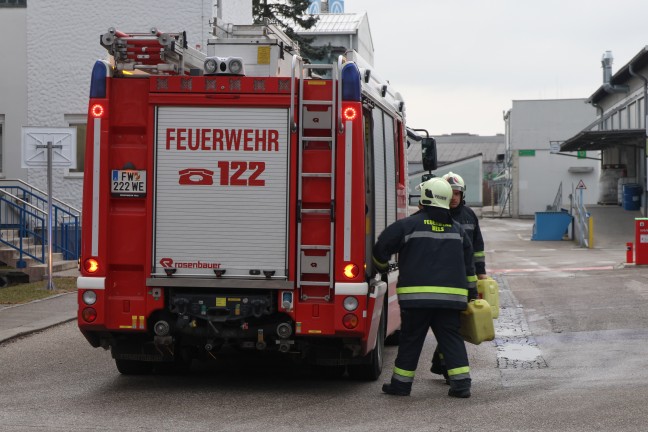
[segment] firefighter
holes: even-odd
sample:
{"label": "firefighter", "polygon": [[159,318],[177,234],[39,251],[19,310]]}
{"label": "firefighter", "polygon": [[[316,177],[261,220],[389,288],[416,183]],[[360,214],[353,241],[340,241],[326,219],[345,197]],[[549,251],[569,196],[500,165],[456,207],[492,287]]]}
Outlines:
{"label": "firefighter", "polygon": [[481,231],[479,225],[479,221],[474,211],[469,207],[465,205],[465,193],[466,187],[463,178],[457,174],[449,172],[442,177],[450,184],[453,190],[453,196],[450,205],[450,211],[453,219],[461,224],[471,240],[473,247],[475,268],[478,279],[488,279],[485,268],[485,260],[484,243]]}
{"label": "firefighter", "polygon": [[398,299],[401,311],[401,330],[399,347],[391,382],[382,386],[383,392],[392,395],[406,396],[410,394],[419,357],[429,328],[433,331],[445,355],[450,385],[449,396],[466,398],[470,396],[471,378],[465,344],[459,332],[461,311],[466,309],[468,301],[477,297],[472,246],[463,228],[451,218],[449,208],[453,190],[447,181],[437,177],[420,184],[422,212],[397,221],[386,228],[380,235],[373,249],[373,260],[378,271],[386,271],[390,257],[398,252],[399,277],[397,287]]}
{"label": "firefighter", "polygon": [[[452,186],[453,194],[450,204],[450,212],[454,220],[459,222],[468,235],[472,243],[474,254],[474,261],[476,273],[478,279],[487,279],[485,267],[485,260],[484,243],[477,216],[471,208],[465,205],[465,193],[466,187],[463,178],[459,175],[452,172],[449,172],[441,177],[446,180]],[[437,374],[443,375],[447,378],[446,370],[443,355],[437,346],[434,353],[432,361],[431,372]]]}

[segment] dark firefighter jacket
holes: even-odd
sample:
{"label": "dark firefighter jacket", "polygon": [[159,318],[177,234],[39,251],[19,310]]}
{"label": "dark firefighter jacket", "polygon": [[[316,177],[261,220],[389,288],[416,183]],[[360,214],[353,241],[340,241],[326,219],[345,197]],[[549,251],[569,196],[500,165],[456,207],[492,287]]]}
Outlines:
{"label": "dark firefighter jacket", "polygon": [[473,261],[473,250],[468,236],[458,223],[452,220],[448,211],[439,208],[425,207],[423,211],[395,222],[386,228],[380,235],[373,249],[373,260],[379,272],[387,269],[389,259],[393,254],[398,253],[399,276],[397,287],[400,308],[440,308],[466,310],[468,299],[476,298],[476,279]]}
{"label": "dark firefighter jacket", "polygon": [[477,216],[471,208],[466,206],[465,206],[463,202],[457,207],[450,210],[452,216],[455,221],[459,222],[470,238],[473,247],[474,255],[474,262],[476,274],[486,274],[485,263],[485,258],[484,243]]}

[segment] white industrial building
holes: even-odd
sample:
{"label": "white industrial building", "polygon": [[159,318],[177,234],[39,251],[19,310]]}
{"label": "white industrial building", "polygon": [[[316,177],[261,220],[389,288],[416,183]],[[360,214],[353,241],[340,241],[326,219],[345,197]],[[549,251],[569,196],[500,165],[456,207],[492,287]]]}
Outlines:
{"label": "white industrial building", "polygon": [[562,154],[560,145],[595,120],[596,110],[583,99],[555,99],[551,100],[516,100],[512,102],[512,108],[504,114],[506,137],[507,159],[507,171],[500,181],[503,197],[500,202],[507,207],[512,217],[529,217],[555,206],[569,209],[570,199],[578,191],[582,196],[584,204],[595,204],[598,200],[600,167],[600,153],[595,150],[576,154],[572,153]]}

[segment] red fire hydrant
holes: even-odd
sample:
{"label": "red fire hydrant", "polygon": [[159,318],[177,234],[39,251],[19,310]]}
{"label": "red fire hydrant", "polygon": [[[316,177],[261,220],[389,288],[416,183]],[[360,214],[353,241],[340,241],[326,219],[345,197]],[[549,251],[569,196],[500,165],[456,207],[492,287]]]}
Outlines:
{"label": "red fire hydrant", "polygon": [[633,263],[634,261],[633,247],[633,243],[631,242],[626,243],[626,245],[627,249],[626,250],[626,262],[629,263]]}

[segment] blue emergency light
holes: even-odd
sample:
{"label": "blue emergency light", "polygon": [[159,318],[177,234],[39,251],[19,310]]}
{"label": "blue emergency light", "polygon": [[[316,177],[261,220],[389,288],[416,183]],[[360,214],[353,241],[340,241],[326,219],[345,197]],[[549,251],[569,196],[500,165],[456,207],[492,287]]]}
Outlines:
{"label": "blue emergency light", "polygon": [[106,62],[101,60],[97,60],[94,65],[92,72],[91,78],[90,93],[90,98],[106,98],[106,79],[109,75],[109,67]]}
{"label": "blue emergency light", "polygon": [[361,75],[358,67],[354,62],[349,62],[344,65],[341,72],[342,84],[342,100],[347,101],[354,101],[361,102]]}

